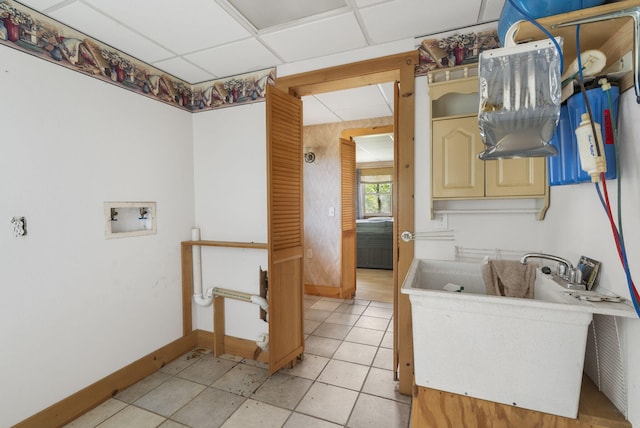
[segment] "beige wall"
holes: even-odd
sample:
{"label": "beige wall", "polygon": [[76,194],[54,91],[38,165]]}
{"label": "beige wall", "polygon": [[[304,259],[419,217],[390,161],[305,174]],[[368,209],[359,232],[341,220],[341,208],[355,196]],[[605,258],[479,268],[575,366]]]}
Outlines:
{"label": "beige wall", "polygon": [[[304,127],[303,134],[304,147],[311,147],[316,155],[315,163],[304,163],[305,264],[304,281],[305,285],[340,286],[341,277],[340,272],[341,249],[340,240],[341,232],[340,185],[340,156],[339,139],[343,130],[349,129],[393,125],[393,117],[380,118],[318,125]],[[329,216],[330,207],[335,209],[335,216]],[[312,258],[308,258],[310,249]]]}

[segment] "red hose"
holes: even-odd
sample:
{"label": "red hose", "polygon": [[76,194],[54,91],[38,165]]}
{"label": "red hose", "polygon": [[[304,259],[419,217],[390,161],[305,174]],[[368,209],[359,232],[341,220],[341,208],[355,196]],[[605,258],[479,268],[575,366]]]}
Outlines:
{"label": "red hose", "polygon": [[[625,264],[621,247],[618,230],[613,219],[608,194],[606,183],[605,174],[601,172],[601,178],[604,196],[606,204],[606,210],[607,214],[614,237],[619,257],[621,262],[624,268]],[[636,301],[640,301],[640,296],[632,280],[631,283],[636,300]]]}

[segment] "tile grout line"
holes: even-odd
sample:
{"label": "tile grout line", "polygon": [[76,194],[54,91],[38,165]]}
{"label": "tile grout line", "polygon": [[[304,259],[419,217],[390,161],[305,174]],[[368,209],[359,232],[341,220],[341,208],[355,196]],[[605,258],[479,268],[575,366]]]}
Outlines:
{"label": "tile grout line", "polygon": [[[320,298],[314,299],[314,303],[303,309],[306,313],[316,302],[325,301],[331,301],[339,303],[322,322],[304,318],[304,321],[314,321],[319,323],[310,333],[306,334],[305,341],[312,336],[324,339],[331,339],[340,342],[330,356],[308,353],[313,356],[327,360],[315,376],[311,379],[296,375],[284,373],[288,376],[309,380],[310,383],[306,391],[291,409],[283,406],[264,402],[254,397],[257,391],[272,377],[268,376],[246,396],[237,394],[214,386],[215,380],[210,383],[203,383],[179,376],[211,352],[200,355],[192,362],[173,373],[168,373],[159,369],[158,372],[168,375],[166,379],[130,402],[125,401],[113,396],[114,399],[126,406],[99,423],[102,424],[129,407],[134,407],[164,418],[161,425],[168,421],[179,423],[173,417],[210,388],[233,394],[243,399],[239,406],[224,420],[223,425],[238,412],[246,401],[251,400],[290,412],[284,421],[282,427],[297,413],[332,423],[334,422],[318,416],[297,411],[298,408],[315,384],[322,384],[356,392],[357,394],[345,423],[341,426],[346,427],[353,416],[357,404],[363,394],[406,405],[404,401],[390,398],[386,396],[365,392],[364,388],[372,373],[376,359],[381,350],[389,348],[383,346],[384,338],[389,332],[389,324],[393,318],[367,315],[364,313],[370,308],[387,308],[383,306],[371,306],[372,301],[367,301],[366,305],[360,305],[348,300]],[[167,416],[158,413],[135,404],[140,399],[165,384],[172,380],[178,380],[193,383],[205,388],[180,407]],[[325,382],[319,380],[332,360],[366,367],[366,372],[357,390]],[[380,332],[381,336],[376,345],[348,340],[346,339],[363,317],[382,319],[386,321],[385,328],[381,330],[367,327],[357,327],[364,330]],[[366,364],[334,357],[341,346],[346,343],[375,348],[370,362]],[[348,327],[345,334],[339,339],[313,334],[324,324],[331,324]],[[351,324],[339,324],[326,321],[334,314],[351,315],[358,315]],[[240,364],[265,369],[261,366],[248,364],[245,360],[228,359],[221,356],[225,360],[234,362],[233,366],[215,379],[219,379]],[[336,312],[344,304],[364,306],[363,310],[359,313],[347,312]],[[380,370],[387,370],[380,367],[374,367]],[[407,403],[410,411],[411,402]]]}

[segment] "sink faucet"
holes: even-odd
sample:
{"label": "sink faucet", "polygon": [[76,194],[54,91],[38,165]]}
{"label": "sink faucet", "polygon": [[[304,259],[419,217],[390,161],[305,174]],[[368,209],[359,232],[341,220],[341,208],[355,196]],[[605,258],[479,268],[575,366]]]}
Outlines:
{"label": "sink faucet", "polygon": [[586,288],[582,283],[582,271],[579,269],[574,267],[571,262],[563,258],[553,255],[542,253],[527,253],[521,257],[520,263],[525,264],[528,258],[537,258],[551,260],[559,263],[558,268],[558,276],[567,281],[567,288],[581,290],[585,290]]}

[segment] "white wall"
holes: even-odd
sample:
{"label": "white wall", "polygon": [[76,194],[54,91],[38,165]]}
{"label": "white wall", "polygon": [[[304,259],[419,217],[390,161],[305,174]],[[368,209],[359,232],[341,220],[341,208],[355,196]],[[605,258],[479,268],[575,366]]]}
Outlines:
{"label": "white wall", "polygon": [[[537,221],[533,214],[448,214],[448,227],[454,231],[455,240],[450,242],[415,241],[415,256],[419,258],[453,258],[455,251],[453,247],[489,249],[538,250],[564,257],[576,263],[582,254],[603,262],[599,287],[629,297],[623,270],[620,265],[609,225],[592,184],[567,185],[551,187],[551,204],[544,221]],[[640,224],[637,219],[640,214],[640,147],[634,139],[640,132],[640,105],[636,104],[634,92],[632,88],[621,97],[620,141],[621,145],[624,235],[632,274],[637,284],[640,280]],[[436,229],[429,216],[429,200],[430,196],[429,101],[425,77],[416,78],[416,107],[415,152],[416,156],[415,231],[424,231]],[[640,425],[640,408],[634,404],[640,402],[640,367],[633,363],[640,360],[640,319],[628,320],[623,318],[620,322],[625,350],[624,362],[628,390],[627,405],[629,411],[628,418],[633,425]],[[610,198],[615,207],[617,179],[608,182]]]}
{"label": "white wall", "polygon": [[[196,226],[200,228],[202,240],[267,243],[266,124],[266,114],[265,103],[257,103],[194,114],[194,151],[196,218]],[[259,295],[259,269],[267,270],[268,256],[267,250],[202,247],[203,289],[216,286]],[[253,304],[225,299],[225,334],[255,341],[266,328],[259,319],[259,308]],[[194,327],[213,332],[213,312],[211,307],[197,307],[194,315],[196,319]]]}
{"label": "white wall", "polygon": [[[181,302],[180,241],[189,239],[194,217],[192,122],[190,114],[3,46],[0,50],[0,281],[0,381],[0,427],[11,426],[181,336]],[[106,240],[104,231],[103,202],[108,201],[157,201],[157,235]],[[29,234],[22,238],[13,238],[9,222],[12,216],[26,216]]]}
{"label": "white wall", "polygon": [[[6,221],[0,229],[0,365],[0,402],[13,404],[0,413],[0,427],[17,422],[182,335],[179,241],[191,239],[190,227],[201,227],[202,239],[266,242],[265,109],[262,103],[205,112],[193,115],[4,47],[0,47],[0,220]],[[591,185],[553,187],[551,207],[544,222],[522,215],[449,216],[449,227],[455,230],[455,243],[416,243],[416,257],[453,257],[453,245],[488,248],[535,248],[576,260],[581,253],[603,261],[602,284],[614,292],[625,294],[624,280],[603,214]],[[630,263],[637,263],[640,243],[637,218],[640,211],[640,148],[633,139],[640,127],[635,121],[640,112],[631,90],[623,95],[621,107],[626,234]],[[257,267],[267,267],[266,250],[207,249],[203,254],[203,279],[205,287],[215,285],[257,292]],[[114,200],[158,201],[158,235],[137,238],[104,240],[102,202]],[[425,78],[416,79],[416,232],[434,228],[429,219],[429,180],[428,99]],[[627,349],[625,366],[628,383],[629,421],[640,425],[640,395],[640,333],[639,320],[622,321],[622,333]],[[412,50],[413,39],[395,44],[279,67],[279,76]],[[235,301],[227,309],[227,334],[252,340],[261,326],[252,324],[257,317],[257,307]],[[29,236],[19,239],[11,236],[9,218],[26,215]],[[211,330],[211,308],[195,310],[195,327]],[[634,264],[631,271],[640,279],[640,268]],[[16,399],[16,390],[28,392]]]}

